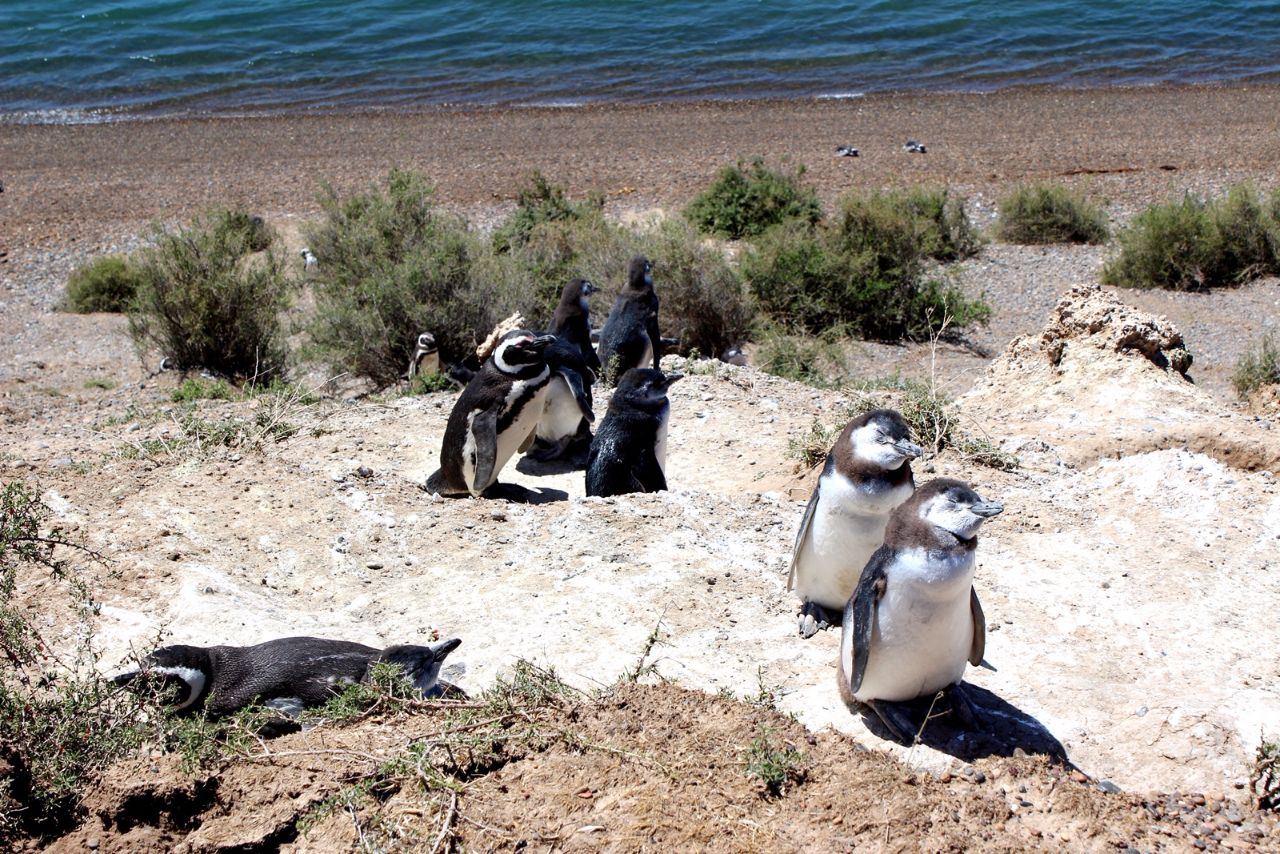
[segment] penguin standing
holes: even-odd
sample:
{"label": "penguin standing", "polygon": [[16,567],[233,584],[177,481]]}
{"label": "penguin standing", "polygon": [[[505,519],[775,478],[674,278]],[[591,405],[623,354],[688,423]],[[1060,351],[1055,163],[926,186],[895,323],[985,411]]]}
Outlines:
{"label": "penguin standing", "polygon": [[528,456],[539,461],[545,461],[578,455],[589,446],[591,439],[590,425],[595,421],[591,388],[596,374],[588,367],[578,346],[565,338],[557,337],[546,349],[544,356],[552,374],[549,381],[543,411],[536,427],[533,447],[528,451]]}
{"label": "penguin standing", "polygon": [[651,359],[653,370],[659,369],[663,343],[658,329],[658,316],[659,302],[653,286],[652,265],[646,258],[638,256],[630,261],[627,284],[618,295],[601,332],[598,350],[598,359],[609,383],[616,383],[628,370],[645,366]]}
{"label": "penguin standing", "polygon": [[427,375],[439,373],[440,363],[438,349],[434,336],[429,332],[423,332],[418,336],[414,353],[410,361],[407,377],[411,380],[420,372]]}
{"label": "penguin standing", "polygon": [[985,619],[973,584],[978,530],[985,521],[1004,510],[999,503],[987,501],[962,481],[943,478],[930,481],[893,513],[884,541],[863,570],[857,588],[845,609],[839,663],[839,686],[842,698],[851,708],[858,703],[871,707],[897,740],[909,743],[918,726],[895,704],[947,690],[961,722],[972,727],[976,714],[960,683],[967,662],[976,665],[982,661],[985,644]]}
{"label": "penguin standing", "polygon": [[456,637],[427,646],[399,645],[380,650],[354,642],[307,637],[294,637],[274,640],[248,647],[175,645],[159,648],[144,658],[140,669],[121,673],[112,680],[118,685],[127,685],[139,679],[156,680],[179,689],[173,701],[178,711],[188,712],[202,710],[212,716],[231,714],[255,702],[295,717],[304,708],[322,705],[348,685],[368,680],[373,665],[382,662],[397,665],[423,696],[435,696],[443,691],[438,677],[445,658],[462,643]]}
{"label": "penguin standing", "polygon": [[639,492],[654,492],[668,489],[665,474],[666,450],[670,405],[667,393],[669,386],[683,376],[677,373],[664,374],[655,369],[633,368],[622,375],[589,451],[586,475],[586,495],[591,496],[608,496]]}
{"label": "penguin standing", "polygon": [[447,496],[479,496],[496,483],[498,473],[516,451],[528,449],[542,413],[550,372],[544,356],[545,349],[555,340],[554,336],[537,336],[526,330],[516,330],[506,334],[457,399],[449,417],[440,452],[440,468],[427,479],[427,491]]}
{"label": "penguin standing", "polygon": [[579,349],[585,365],[596,375],[600,374],[601,363],[591,341],[589,298],[595,291],[593,283],[584,279],[574,279],[563,287],[560,301],[554,313],[549,333],[567,341]]}
{"label": "penguin standing", "polygon": [[803,601],[799,615],[799,635],[809,638],[821,628],[839,624],[841,612],[857,584],[860,573],[873,552],[881,545],[890,512],[909,497],[915,487],[909,461],[922,455],[922,448],[910,441],[910,431],[899,413],[891,409],[872,410],[850,421],[827,455],[825,466],[807,506],[794,544],[788,586]]}

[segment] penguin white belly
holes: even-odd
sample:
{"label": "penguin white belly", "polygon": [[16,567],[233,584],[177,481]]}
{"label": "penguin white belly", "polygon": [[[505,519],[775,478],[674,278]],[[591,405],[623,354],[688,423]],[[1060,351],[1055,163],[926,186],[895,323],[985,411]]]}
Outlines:
{"label": "penguin white belly", "polygon": [[669,403],[661,413],[659,424],[656,434],[654,454],[665,479],[666,473],[666,462],[670,409]]}
{"label": "penguin white belly", "polygon": [[831,473],[822,477],[819,483],[819,500],[797,564],[795,590],[802,600],[814,602],[830,609],[842,610],[853,592],[870,557],[883,542],[890,511],[911,495],[909,484],[879,493],[869,493],[838,473]]}
{"label": "penguin white belly", "polygon": [[[486,488],[497,480],[498,474],[518,449],[535,429],[542,415],[548,384],[543,384],[531,399],[527,401],[511,425],[497,437],[493,479],[481,489]],[[515,399],[517,393],[513,391],[508,399]]]}
{"label": "penguin white belly", "polygon": [[870,700],[904,701],[930,694],[962,680],[975,631],[969,602],[975,567],[972,551],[940,558],[928,556],[922,548],[904,552],[886,570],[886,591],[877,608],[865,673],[855,699],[864,702]]}
{"label": "penguin white belly", "polygon": [[543,411],[536,428],[538,438],[555,443],[563,437],[575,434],[583,417],[581,407],[567,382],[561,376],[557,375],[552,377],[547,386]]}

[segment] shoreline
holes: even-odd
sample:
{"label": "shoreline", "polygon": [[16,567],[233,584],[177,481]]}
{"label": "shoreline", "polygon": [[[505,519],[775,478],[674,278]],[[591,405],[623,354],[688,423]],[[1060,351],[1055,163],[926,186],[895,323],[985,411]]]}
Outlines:
{"label": "shoreline", "polygon": [[[913,183],[947,184],[972,197],[1031,179],[1056,180],[1089,190],[1121,210],[1181,191],[1210,192],[1237,180],[1275,181],[1280,163],[1280,84],[1244,86],[1218,85],[1059,90],[1036,87],[979,94],[868,95],[849,99],[803,99],[469,109],[442,111],[165,119],[73,125],[0,124],[0,212],[13,245],[42,245],[68,238],[91,241],[159,219],[183,218],[214,204],[242,204],[268,215],[313,215],[321,181],[347,193],[377,183],[394,165],[420,169],[435,182],[441,202],[460,209],[492,209],[509,205],[519,184],[536,168],[577,197],[595,189],[605,194],[611,212],[623,214],[684,204],[725,165],[752,156],[807,168],[805,177],[829,204],[849,189]],[[900,147],[908,137],[927,143],[927,155],[906,155]],[[835,158],[836,145],[858,146],[859,158]]]}

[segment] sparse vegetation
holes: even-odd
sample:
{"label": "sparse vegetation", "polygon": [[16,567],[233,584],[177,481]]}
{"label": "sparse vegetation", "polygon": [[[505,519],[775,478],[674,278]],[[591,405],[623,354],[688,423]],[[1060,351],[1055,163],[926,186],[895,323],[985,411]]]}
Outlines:
{"label": "sparse vegetation", "polygon": [[821,208],[815,191],[801,183],[805,168],[799,165],[792,173],[768,168],[762,158],[755,158],[747,165],[740,161],[735,165],[724,167],[709,188],[697,196],[685,209],[684,216],[702,232],[732,239],[758,236],[772,226],[790,220],[796,220],[811,225],[821,219]]}
{"label": "sparse vegetation", "polygon": [[116,387],[115,381],[105,378],[91,378],[84,382],[83,387],[87,390],[91,389],[104,390],[110,390]]}
{"label": "sparse vegetation", "polygon": [[959,200],[942,191],[915,190],[853,195],[846,199],[836,222],[814,228],[794,222],[769,230],[741,260],[744,279],[766,313],[792,329],[815,333],[838,325],[862,337],[878,340],[923,339],[928,335],[931,318],[949,314],[957,328],[987,321],[991,309],[983,300],[968,298],[957,288],[928,275],[927,263],[965,258],[977,251],[980,244]]}
{"label": "sparse vegetation", "polygon": [[790,334],[775,326],[760,332],[760,342],[755,355],[756,363],[761,370],[774,375],[820,388],[837,387],[845,378],[845,367],[839,328],[817,336]]}
{"label": "sparse vegetation", "polygon": [[1268,740],[1264,738],[1260,743],[1256,753],[1251,775],[1251,787],[1259,809],[1280,810],[1280,740]]}
{"label": "sparse vegetation", "polygon": [[1223,199],[1207,201],[1189,194],[1176,203],[1152,206],[1137,214],[1129,226],[1117,235],[1119,251],[1102,269],[1102,283],[1122,287],[1198,291],[1241,284],[1259,276],[1280,273],[1280,190],[1265,201],[1251,185],[1235,185]]}
{"label": "sparse vegetation", "polygon": [[535,171],[529,177],[527,183],[518,190],[516,210],[494,231],[492,242],[497,252],[508,252],[523,246],[528,243],[534,230],[542,224],[552,222],[571,222],[599,217],[604,203],[603,195],[593,194],[584,202],[573,202],[567,198],[565,188],[550,183],[540,171]]}
{"label": "sparse vegetation", "polygon": [[216,400],[229,400],[233,398],[235,391],[233,387],[221,379],[209,379],[198,377],[192,377],[184,380],[170,395],[170,400],[177,402],[188,402],[205,399]]}
{"label": "sparse vegetation", "polygon": [[1232,384],[1238,396],[1242,399],[1246,399],[1257,389],[1267,385],[1280,384],[1280,342],[1275,335],[1267,335],[1239,357],[1232,375]]}
{"label": "sparse vegetation", "polygon": [[[157,347],[179,370],[204,369],[234,380],[269,377],[283,372],[287,360],[280,314],[289,303],[292,289],[273,235],[263,236],[259,227],[248,227],[245,213],[230,210],[216,210],[197,217],[188,227],[172,232],[157,226],[152,231],[153,244],[138,256],[139,287],[129,315],[131,333],[139,347]],[[255,249],[267,239],[266,250]]]}
{"label": "sparse vegetation", "polygon": [[822,463],[839,433],[839,429],[828,426],[815,417],[806,433],[799,436],[794,435],[789,438],[787,456],[796,462],[796,471],[804,471],[810,469]]}
{"label": "sparse vegetation", "polygon": [[451,390],[455,387],[448,376],[442,373],[418,373],[411,380],[405,393],[409,395],[419,395],[428,394]]}
{"label": "sparse vegetation", "polygon": [[746,774],[760,783],[764,797],[780,797],[786,795],[788,786],[802,782],[805,775],[805,763],[803,755],[793,745],[779,740],[768,727],[761,727],[756,737],[745,752]]}
{"label": "sparse vegetation", "polygon": [[1038,183],[1017,188],[1000,199],[996,231],[999,238],[1010,243],[1025,244],[1076,243],[1097,244],[1105,242],[1109,235],[1106,216],[1102,209],[1080,194],[1059,185]]}
{"label": "sparse vegetation", "polygon": [[107,312],[123,312],[127,310],[139,287],[140,277],[138,269],[124,256],[110,255],[97,258],[77,268],[70,277],[67,284],[66,305],[70,311],[78,313]]}

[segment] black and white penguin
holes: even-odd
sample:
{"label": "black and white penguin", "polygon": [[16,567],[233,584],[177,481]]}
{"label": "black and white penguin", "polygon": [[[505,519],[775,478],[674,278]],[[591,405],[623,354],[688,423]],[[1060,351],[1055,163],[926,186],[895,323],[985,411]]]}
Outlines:
{"label": "black and white penguin", "polygon": [[427,375],[439,373],[440,367],[438,348],[434,336],[429,332],[422,332],[417,339],[415,349],[409,365],[408,376],[411,381],[420,372]]}
{"label": "black and white penguin", "polygon": [[350,685],[368,679],[373,665],[382,662],[398,665],[422,696],[435,696],[442,692],[438,677],[445,658],[462,643],[456,637],[427,646],[397,645],[381,650],[354,642],[308,637],[290,637],[245,647],[176,645],[159,648],[143,658],[140,669],[118,674],[112,681],[123,686],[143,678],[176,688],[173,702],[179,712],[203,711],[213,716],[231,714],[255,702],[296,717],[303,708],[321,705]]}
{"label": "black and white penguin", "polygon": [[891,409],[872,410],[850,421],[829,452],[822,473],[805,510],[793,549],[788,586],[802,600],[798,626],[802,637],[810,637],[820,629],[839,624],[841,614],[868,559],[882,543],[890,513],[913,493],[914,483],[909,461],[922,455],[922,448],[910,441],[910,431],[900,414]]}
{"label": "black and white penguin", "polygon": [[976,536],[983,522],[1004,510],[999,503],[987,501],[961,480],[942,478],[928,482],[893,513],[883,543],[863,569],[857,588],[845,609],[839,664],[839,686],[842,698],[852,708],[858,703],[871,707],[897,740],[909,743],[918,726],[895,704],[947,690],[962,723],[973,726],[976,711],[960,685],[966,662],[977,665],[982,661],[985,644],[985,618],[974,587]]}
{"label": "black and white penguin", "polygon": [[924,144],[910,138],[903,146],[903,150],[909,153],[927,153],[927,148]]}
{"label": "black and white penguin", "polygon": [[496,483],[499,472],[517,450],[525,451],[532,444],[535,429],[544,409],[544,400],[551,373],[544,356],[545,350],[556,339],[549,335],[538,336],[526,330],[515,330],[506,334],[457,399],[449,417],[440,452],[440,468],[427,479],[426,490],[446,496],[479,496]]}
{"label": "black and white penguin", "polygon": [[312,272],[318,267],[318,257],[307,247],[303,247],[299,253],[304,262],[304,270],[307,274]]}
{"label": "black and white penguin", "polygon": [[578,348],[585,364],[595,375],[599,375],[601,364],[591,340],[589,298],[596,290],[592,282],[584,279],[574,279],[563,287],[560,301],[554,313],[549,333],[569,342]]}
{"label": "black and white penguin", "polygon": [[616,383],[629,369],[643,367],[652,360],[652,369],[659,369],[663,345],[658,326],[659,301],[653,286],[652,266],[648,259],[638,256],[630,261],[627,284],[618,295],[601,332],[598,350],[598,359],[609,382]]}
{"label": "black and white penguin", "polygon": [[546,394],[543,411],[536,428],[533,447],[527,452],[529,457],[542,461],[578,456],[585,452],[591,441],[590,425],[595,421],[591,388],[597,375],[586,364],[578,345],[558,335],[543,354],[552,373]]}
{"label": "black and white penguin", "polygon": [[846,157],[858,157],[860,153],[858,149],[852,146],[844,145],[836,147],[835,152],[837,156]]}
{"label": "black and white penguin", "polygon": [[598,430],[590,446],[586,474],[586,495],[591,496],[608,496],[639,492],[655,492],[667,489],[665,470],[670,403],[667,394],[669,386],[684,376],[677,373],[664,374],[655,369],[633,368],[622,375]]}

